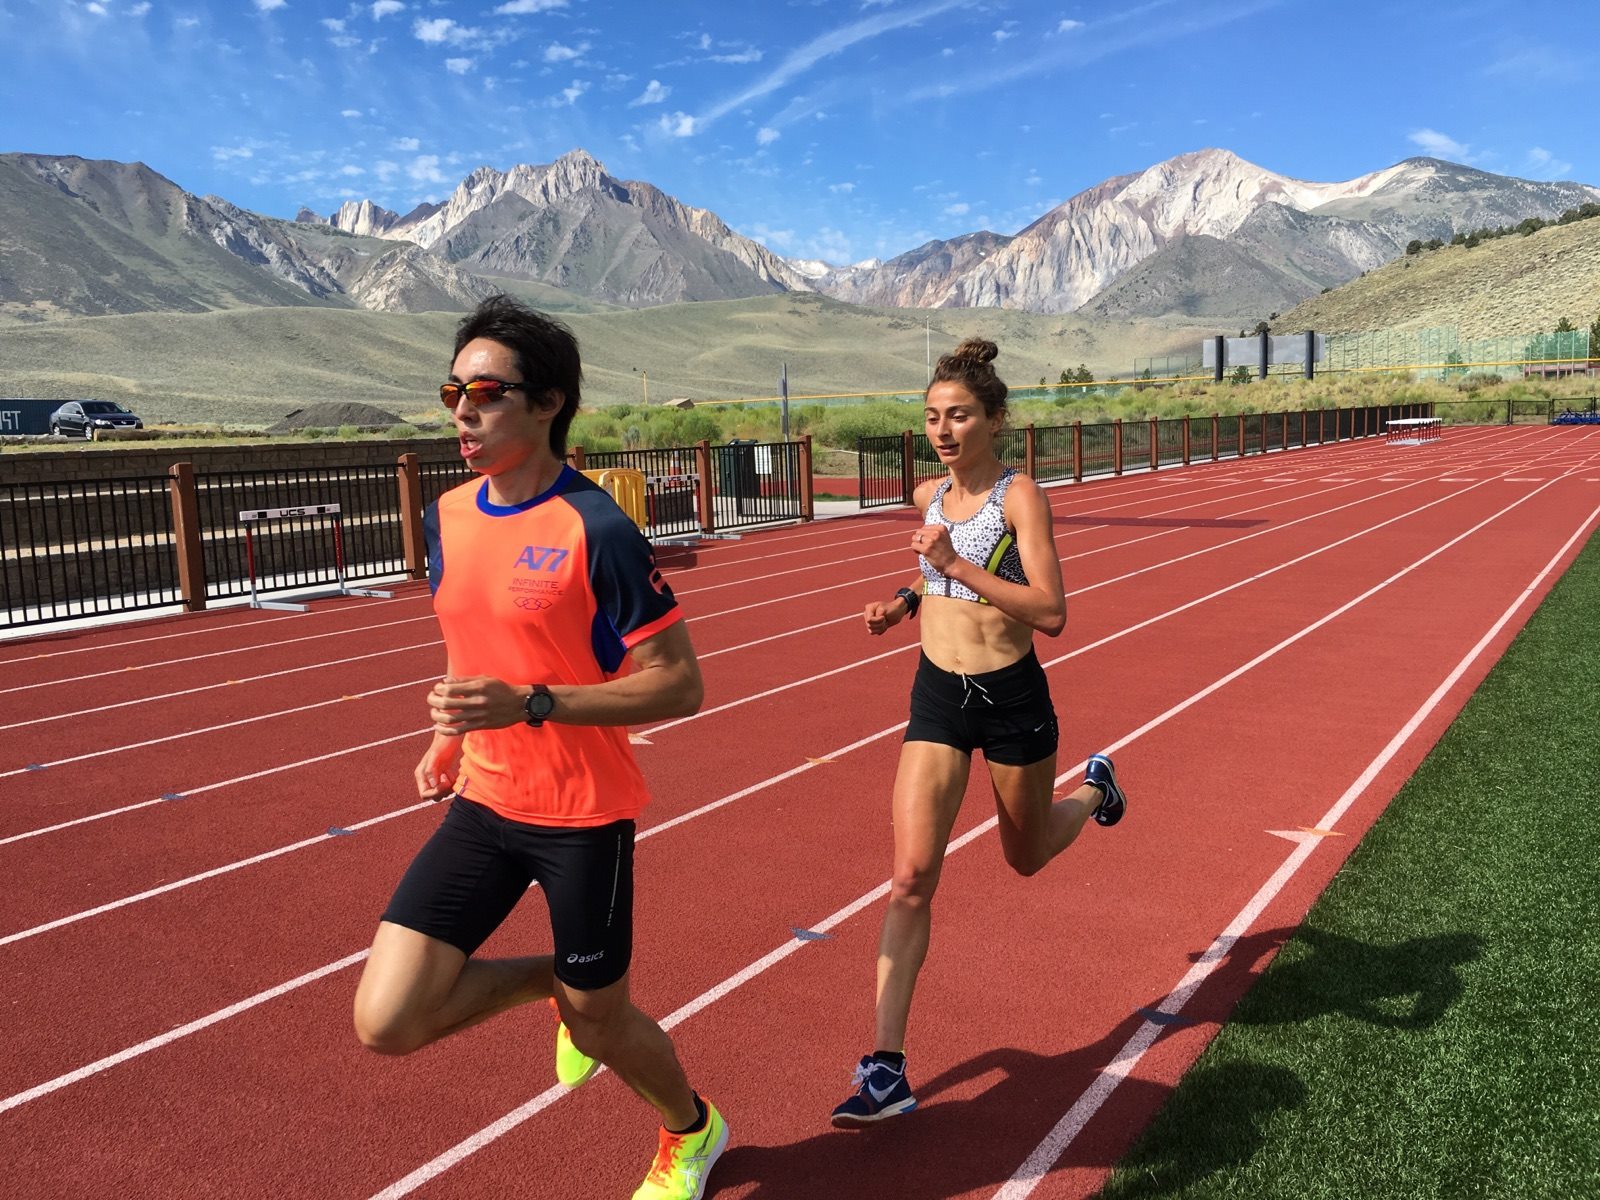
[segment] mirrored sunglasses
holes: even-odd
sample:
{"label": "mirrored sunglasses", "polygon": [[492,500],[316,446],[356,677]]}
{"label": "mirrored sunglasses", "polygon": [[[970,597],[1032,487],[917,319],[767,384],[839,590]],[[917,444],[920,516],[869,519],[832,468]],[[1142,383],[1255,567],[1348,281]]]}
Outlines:
{"label": "mirrored sunglasses", "polygon": [[513,390],[521,389],[523,384],[490,379],[476,379],[463,384],[451,382],[440,385],[439,392],[441,400],[445,406],[453,411],[463,396],[477,406],[500,397]]}

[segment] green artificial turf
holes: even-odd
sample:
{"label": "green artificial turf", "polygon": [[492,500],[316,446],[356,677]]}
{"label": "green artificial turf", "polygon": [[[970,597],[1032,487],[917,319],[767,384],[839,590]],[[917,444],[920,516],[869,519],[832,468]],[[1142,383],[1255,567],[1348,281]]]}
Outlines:
{"label": "green artificial turf", "polygon": [[1400,1197],[1600,1198],[1600,771],[1600,539],[1592,539],[1410,781],[1401,790],[1311,912],[1107,1183],[1104,1197]]}

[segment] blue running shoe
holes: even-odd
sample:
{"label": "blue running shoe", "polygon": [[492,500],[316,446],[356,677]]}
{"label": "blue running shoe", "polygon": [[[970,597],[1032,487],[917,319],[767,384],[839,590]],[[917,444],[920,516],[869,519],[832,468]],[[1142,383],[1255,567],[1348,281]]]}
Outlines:
{"label": "blue running shoe", "polygon": [[1126,809],[1126,796],[1116,781],[1112,760],[1106,755],[1096,753],[1087,760],[1085,782],[1100,788],[1103,797],[1092,813],[1093,819],[1102,826],[1112,826],[1122,818]]}
{"label": "blue running shoe", "polygon": [[914,1110],[918,1106],[907,1081],[904,1064],[897,1068],[875,1057],[863,1057],[855,1069],[852,1083],[858,1090],[833,1110],[831,1121],[834,1126],[842,1128],[858,1128],[889,1117]]}

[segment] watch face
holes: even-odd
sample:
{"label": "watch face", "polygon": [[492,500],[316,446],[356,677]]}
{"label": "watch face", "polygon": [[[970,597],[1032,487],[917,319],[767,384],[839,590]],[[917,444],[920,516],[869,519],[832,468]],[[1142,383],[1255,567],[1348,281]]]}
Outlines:
{"label": "watch face", "polygon": [[546,717],[553,711],[554,703],[554,697],[547,691],[534,691],[527,699],[525,703],[525,709],[529,717],[535,719],[542,719]]}

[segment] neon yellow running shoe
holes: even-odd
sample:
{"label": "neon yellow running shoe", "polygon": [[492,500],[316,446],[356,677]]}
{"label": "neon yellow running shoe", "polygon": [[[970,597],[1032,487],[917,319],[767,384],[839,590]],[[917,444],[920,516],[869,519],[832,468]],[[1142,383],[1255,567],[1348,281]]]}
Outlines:
{"label": "neon yellow running shoe", "polygon": [[[576,1088],[586,1082],[596,1073],[600,1065],[598,1061],[586,1055],[572,1042],[569,1030],[564,1023],[559,1023],[556,1038],[555,1064],[558,1081],[569,1089]],[[553,997],[550,1002],[553,1010],[559,1012]]]}
{"label": "neon yellow running shoe", "polygon": [[634,1194],[633,1200],[701,1200],[710,1170],[727,1145],[730,1130],[719,1112],[707,1101],[702,1101],[708,1110],[705,1127],[694,1133],[675,1135],[663,1128],[659,1132],[658,1149],[648,1175]]}

